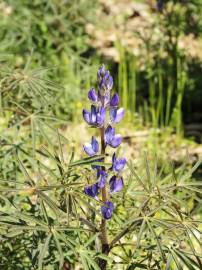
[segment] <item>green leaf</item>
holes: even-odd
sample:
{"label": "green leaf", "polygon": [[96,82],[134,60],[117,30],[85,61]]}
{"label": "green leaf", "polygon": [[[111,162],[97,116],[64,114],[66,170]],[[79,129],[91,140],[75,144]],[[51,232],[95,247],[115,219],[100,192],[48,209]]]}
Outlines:
{"label": "green leaf", "polygon": [[194,265],[197,266],[198,269],[201,269],[198,267],[201,267],[197,265],[196,262],[189,257],[181,253],[175,249],[175,253],[183,263],[187,266],[189,270],[196,270],[196,267],[195,269]]}
{"label": "green leaf", "polygon": [[150,172],[149,164],[148,159],[146,153],[144,153],[144,159],[146,174],[146,178],[148,185],[150,192],[152,187]]}
{"label": "green leaf", "polygon": [[161,242],[158,237],[155,231],[155,230],[148,220],[147,218],[146,220],[147,224],[154,237],[156,240],[157,245],[160,253],[161,255],[162,260],[165,262],[165,256]]}
{"label": "green leaf", "polygon": [[45,202],[54,213],[57,216],[55,217],[59,217],[61,212],[61,211],[55,202],[46,195],[45,193],[38,190],[37,193],[41,199]]}
{"label": "green leaf", "polygon": [[[106,156],[104,155],[98,155],[91,157],[87,157],[77,161],[72,162],[72,163],[68,165],[71,167],[73,167],[83,165],[94,164],[97,160],[97,162],[101,160],[100,159],[104,158]],[[100,163],[100,162],[98,163],[103,165],[105,163]]]}
{"label": "green leaf", "polygon": [[146,186],[136,172],[132,164],[133,163],[127,163],[130,170],[132,174],[133,175],[134,175],[136,179],[145,190],[149,193],[149,191]]}
{"label": "green leaf", "polygon": [[173,260],[171,253],[170,255],[169,253],[166,265],[166,270],[171,270],[172,268],[171,267]]}
{"label": "green leaf", "polygon": [[60,256],[59,268],[62,268],[64,261],[63,251],[59,240],[58,237],[58,235],[56,231],[54,231],[53,234],[54,239]]}
{"label": "green leaf", "polygon": [[183,267],[180,263],[176,254],[174,251],[175,250],[170,250],[173,258],[177,267],[178,270],[183,270]]}
{"label": "green leaf", "polygon": [[139,234],[138,232],[137,240],[136,249],[138,249],[140,244],[141,238],[145,228],[146,222],[144,218],[140,227]]}
{"label": "green leaf", "polygon": [[49,243],[51,239],[52,235],[53,234],[49,234],[46,239],[44,245],[41,246],[38,259],[38,269],[40,270],[44,269],[42,268],[43,266],[43,261],[45,257],[47,252],[48,252],[49,247]]}

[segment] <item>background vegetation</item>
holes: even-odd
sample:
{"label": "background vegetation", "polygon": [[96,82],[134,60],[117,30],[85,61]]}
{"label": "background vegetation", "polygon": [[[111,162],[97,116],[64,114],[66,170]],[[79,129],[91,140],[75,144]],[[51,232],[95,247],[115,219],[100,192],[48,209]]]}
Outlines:
{"label": "background vegetation", "polygon": [[[202,87],[201,75],[202,67],[202,0],[159,1],[117,0],[104,1],[100,0],[8,0],[0,2],[0,268],[4,270],[23,269],[99,269],[97,261],[105,258],[108,262],[108,269],[202,269],[201,254],[201,179]],[[92,132],[82,124],[82,107],[86,105],[86,95],[91,86],[95,85],[97,68],[101,63],[105,63],[115,79],[114,89],[119,93],[122,105],[127,109],[124,124],[118,128],[124,135],[124,142],[119,154],[125,155],[128,161],[123,192],[113,197],[116,205],[116,211],[112,220],[107,223],[110,236],[111,252],[109,257],[101,254],[98,241],[98,227],[100,220],[99,203],[84,195],[82,191],[88,179],[93,177],[89,172],[90,165],[99,161],[99,156],[87,159],[82,151],[82,144],[88,141]]]}

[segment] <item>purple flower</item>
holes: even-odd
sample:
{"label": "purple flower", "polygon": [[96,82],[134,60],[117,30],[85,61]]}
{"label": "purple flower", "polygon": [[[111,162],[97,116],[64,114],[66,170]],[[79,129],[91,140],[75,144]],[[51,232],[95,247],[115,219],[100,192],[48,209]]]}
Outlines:
{"label": "purple flower", "polygon": [[113,85],[113,80],[112,76],[110,76],[109,72],[106,72],[103,78],[102,79],[101,84],[100,84],[102,89],[103,89],[107,92],[108,92],[112,89]]}
{"label": "purple flower", "polygon": [[105,143],[110,145],[111,147],[115,148],[119,146],[121,144],[122,140],[121,135],[118,135],[120,134],[115,135],[115,128],[112,128],[111,124],[110,126],[109,124],[105,131]]}
{"label": "purple flower", "polygon": [[121,177],[117,179],[117,178],[116,176],[112,176],[109,182],[110,187],[110,191],[113,193],[114,192],[118,192],[122,190],[123,186],[123,178]]}
{"label": "purple flower", "polygon": [[99,191],[99,188],[97,184],[92,184],[94,185],[84,187],[84,192],[85,194],[94,198],[98,195]]}
{"label": "purple flower", "polygon": [[111,122],[116,123],[120,122],[122,119],[124,115],[124,109],[122,108],[119,109],[115,108],[111,108],[110,111],[110,116]]}
{"label": "purple flower", "polygon": [[112,165],[111,170],[115,171],[120,172],[122,171],[126,163],[126,159],[124,158],[117,159],[116,157],[116,153],[114,153],[112,159]]}
{"label": "purple flower", "polygon": [[112,215],[114,208],[113,203],[109,201],[106,201],[104,205],[102,206],[101,207],[101,212],[105,220],[106,219],[110,219]]}
{"label": "purple flower", "polygon": [[85,109],[83,109],[83,117],[86,122],[90,125],[97,127],[102,127],[104,123],[105,119],[106,112],[105,108],[101,107],[96,108],[96,106],[92,105],[91,106],[91,110],[90,112]]}
{"label": "purple flower", "polygon": [[102,65],[98,70],[97,77],[98,84],[100,91],[100,93],[103,97],[104,96],[112,89],[113,85],[113,79],[109,72],[106,69],[104,65]]}
{"label": "purple flower", "polygon": [[98,82],[100,82],[104,76],[107,71],[103,63],[98,70],[97,74],[97,78]]}
{"label": "purple flower", "polygon": [[91,142],[92,143],[88,143],[84,144],[83,148],[87,155],[92,156],[96,154],[96,152],[97,154],[99,150],[99,146],[98,142],[94,136],[93,135]]}
{"label": "purple flower", "polygon": [[97,184],[99,188],[103,188],[105,185],[108,175],[105,171],[100,168],[97,170],[97,177],[98,181]]}
{"label": "purple flower", "polygon": [[110,105],[111,107],[115,107],[118,106],[119,102],[119,97],[117,93],[115,93],[112,97],[110,101]]}
{"label": "purple flower", "polygon": [[102,103],[102,99],[103,101],[103,102],[104,107],[109,105],[110,101],[110,93],[106,93],[105,96],[103,96],[99,93],[101,92],[99,90],[97,95],[95,88],[94,90],[94,88],[91,88],[88,93],[88,96],[89,100],[93,103],[97,103],[98,105],[98,101],[100,103]]}
{"label": "purple flower", "polygon": [[88,93],[88,97],[90,101],[95,102],[99,101],[98,100],[98,97],[96,93],[96,90],[93,88],[91,88]]}
{"label": "purple flower", "polygon": [[[92,103],[90,111],[83,109],[83,117],[86,122],[91,126],[97,128],[102,128],[101,133],[102,134],[104,130],[104,139],[101,134],[101,141],[102,146],[101,153],[104,153],[104,148],[108,145],[114,148],[118,147],[122,141],[121,135],[115,133],[115,129],[113,125],[121,121],[124,115],[124,108],[118,108],[119,102],[119,97],[118,93],[114,93],[111,98],[111,90],[113,86],[113,79],[109,72],[103,64],[98,70],[97,77],[98,89],[91,88],[88,93],[88,98]],[[126,158],[121,158],[117,159],[115,152],[112,158],[112,163],[111,168],[107,169],[105,168],[104,164],[98,165],[91,164],[92,169],[96,169],[96,183],[88,186],[84,186],[84,193],[87,195],[97,199],[98,201],[98,196],[100,189],[104,189],[110,172],[111,170],[113,174],[109,182],[110,193],[118,192],[122,190],[123,186],[123,179],[120,175],[126,163]],[[103,218],[107,220],[111,218],[113,213],[114,207],[113,203],[109,201],[105,201],[104,196],[102,196],[103,203],[101,207],[101,211]],[[95,137],[93,136],[90,143],[86,143],[83,147],[86,154],[90,156],[96,155],[99,151],[99,144]],[[110,123],[105,130],[105,126],[107,123],[106,118],[106,114],[109,110]],[[100,158],[99,162],[103,162],[103,158]]]}

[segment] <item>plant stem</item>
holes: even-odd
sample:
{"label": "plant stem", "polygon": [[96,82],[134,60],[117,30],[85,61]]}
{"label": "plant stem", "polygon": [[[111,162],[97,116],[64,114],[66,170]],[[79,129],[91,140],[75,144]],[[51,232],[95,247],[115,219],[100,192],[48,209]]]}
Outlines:
{"label": "plant stem", "polygon": [[[109,245],[108,241],[106,224],[106,220],[102,217],[100,231],[100,236],[102,247],[102,253],[107,255],[109,252]],[[100,129],[101,145],[101,155],[105,155],[105,145],[104,136],[105,128],[104,126]],[[107,191],[105,186],[101,189],[102,201],[104,204],[107,200]],[[100,259],[99,262],[100,269],[105,270],[107,265],[107,261],[102,259]],[[102,166],[102,170],[105,170],[105,168],[106,167]],[[103,160],[104,162],[104,157]]]}
{"label": "plant stem", "polygon": [[[108,245],[107,233],[106,228],[106,221],[103,217],[102,219],[101,224],[101,236],[102,246],[104,245]],[[101,129],[101,155],[105,155],[105,149],[104,134],[104,130],[105,130],[103,126]],[[102,197],[102,201],[104,204],[107,200],[107,193],[105,185],[101,190]],[[106,167],[102,166],[102,170],[105,170],[105,168]],[[104,157],[103,160],[104,162]]]}

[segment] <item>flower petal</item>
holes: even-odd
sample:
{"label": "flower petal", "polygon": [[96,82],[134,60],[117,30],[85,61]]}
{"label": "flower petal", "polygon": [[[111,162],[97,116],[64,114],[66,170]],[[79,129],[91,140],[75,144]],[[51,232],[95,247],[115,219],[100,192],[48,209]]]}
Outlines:
{"label": "flower petal", "polygon": [[100,170],[98,176],[99,174],[99,182],[98,180],[97,184],[99,188],[103,188],[105,185],[107,178],[108,174],[103,170]]}
{"label": "flower petal", "polygon": [[109,125],[108,126],[105,131],[105,142],[109,144],[110,144],[114,137],[115,133],[115,129],[111,127],[113,126]]}
{"label": "flower petal", "polygon": [[96,124],[97,114],[96,108],[93,104],[91,107],[91,117],[90,118],[91,124]]}
{"label": "flower petal", "polygon": [[122,108],[119,109],[115,108],[111,108],[110,113],[110,118],[113,123],[117,123],[121,121],[124,115],[124,109]]}
{"label": "flower petal", "polygon": [[97,91],[93,88],[91,88],[88,93],[88,97],[90,101],[91,100],[93,102],[97,102],[98,98],[96,92]]}
{"label": "flower petal", "polygon": [[83,109],[83,117],[85,121],[89,124],[90,124],[90,120],[91,116],[90,118],[90,112],[89,112],[85,109]]}
{"label": "flower petal", "polygon": [[85,143],[87,144],[84,144],[83,148],[86,154],[90,156],[91,156],[95,155],[95,151],[93,149],[91,144],[89,143]]}
{"label": "flower petal", "polygon": [[110,142],[109,145],[114,148],[118,147],[121,143],[122,142],[122,138],[121,135],[118,134],[114,136]]}
{"label": "flower petal", "polygon": [[110,106],[114,107],[117,106],[118,106],[119,102],[119,97],[117,93],[115,93],[112,97],[110,102]]}
{"label": "flower petal", "polygon": [[[105,94],[105,92],[109,92],[112,89],[113,85],[113,79],[109,72],[105,70],[104,76],[99,76],[98,79],[99,85],[100,83],[100,88],[105,91],[102,93]],[[103,73],[101,74],[103,75]]]}
{"label": "flower petal", "polygon": [[117,160],[114,165],[114,170],[118,172],[122,171],[126,163],[126,159],[125,158],[121,158]]}
{"label": "flower petal", "polygon": [[112,163],[114,164],[115,163],[117,159],[116,158],[116,153],[114,153],[112,157]]}
{"label": "flower petal", "polygon": [[103,125],[105,121],[106,111],[104,107],[99,107],[97,115],[97,121],[96,121],[98,126],[103,126]]}
{"label": "flower petal", "polygon": [[96,153],[99,151],[99,146],[98,142],[94,136],[93,135],[91,142],[92,148],[95,154]]}
{"label": "flower petal", "polygon": [[97,76],[98,80],[103,77],[105,76],[103,75],[105,75],[107,71],[103,63],[99,68],[97,74]]}
{"label": "flower petal", "polygon": [[110,92],[108,92],[104,97],[104,105],[107,106],[110,102]]}
{"label": "flower petal", "polygon": [[113,77],[109,75],[107,81],[107,89],[108,91],[112,89],[113,85]]}
{"label": "flower petal", "polygon": [[114,192],[118,192],[122,190],[123,186],[123,179],[121,176],[118,180],[116,177],[117,176],[112,176],[112,177],[109,182],[110,187],[110,191],[113,193]]}
{"label": "flower petal", "polygon": [[98,188],[97,184],[92,184],[94,185],[84,187],[84,193],[89,196],[93,197],[93,198],[97,196],[99,192],[99,188]]}
{"label": "flower petal", "polygon": [[108,201],[102,206],[101,207],[101,212],[102,214],[105,219],[110,219],[112,215],[114,208],[113,203],[109,201]]}

